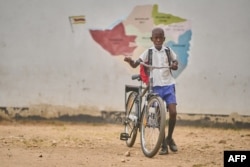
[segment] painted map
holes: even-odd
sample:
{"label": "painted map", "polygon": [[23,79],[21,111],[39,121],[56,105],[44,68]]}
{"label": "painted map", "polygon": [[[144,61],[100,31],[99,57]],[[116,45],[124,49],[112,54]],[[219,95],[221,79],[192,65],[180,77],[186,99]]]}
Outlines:
{"label": "painted map", "polygon": [[176,77],[184,70],[188,63],[189,51],[190,46],[190,42],[192,34],[191,27],[191,22],[186,19],[166,13],[162,13],[158,11],[158,5],[150,5],[136,6],[128,16],[124,20],[120,20],[115,22],[109,27],[105,29],[90,29],[91,36],[102,48],[108,52],[113,56],[130,55],[135,57],[139,57],[140,53],[152,46],[152,43],[150,39],[152,29],[155,27],[162,27],[165,31],[166,41],[165,45],[169,46],[177,55],[177,58],[179,62],[179,68],[174,75]]}

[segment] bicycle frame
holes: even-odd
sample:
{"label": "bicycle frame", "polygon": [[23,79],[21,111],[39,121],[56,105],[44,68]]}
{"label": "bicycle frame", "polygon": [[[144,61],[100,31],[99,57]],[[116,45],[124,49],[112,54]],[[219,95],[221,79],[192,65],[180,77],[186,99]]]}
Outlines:
{"label": "bicycle frame", "polygon": [[[149,95],[149,91],[150,87],[148,84],[145,88],[143,85],[139,75],[135,75],[131,77],[133,78],[131,79],[138,79],[140,82],[140,86],[129,85],[125,85],[125,109],[126,109],[127,95],[130,92],[136,92],[138,95],[137,99],[139,104],[138,107],[139,105],[138,112],[138,119],[137,126],[138,128],[140,121],[141,123],[141,116],[143,111],[142,106],[143,99],[142,101],[143,96],[146,96],[144,95],[148,96]],[[144,102],[146,102],[147,98],[147,96],[146,98]],[[145,104],[143,104],[143,109],[145,106]],[[147,93],[148,91],[148,95]]]}

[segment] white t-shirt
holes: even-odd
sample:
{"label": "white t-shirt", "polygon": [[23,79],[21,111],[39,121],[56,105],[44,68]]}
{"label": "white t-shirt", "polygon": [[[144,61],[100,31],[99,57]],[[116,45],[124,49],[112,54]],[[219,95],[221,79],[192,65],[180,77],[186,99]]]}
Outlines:
{"label": "white t-shirt", "polygon": [[[163,68],[159,69],[155,69],[151,72],[153,77],[153,86],[163,86],[175,84],[175,80],[172,75],[169,68]],[[154,46],[148,49],[152,49],[152,65],[158,67],[169,66],[168,60],[168,56],[167,56],[165,51],[166,47],[162,47],[162,48],[159,52]],[[148,50],[146,50],[140,55],[140,59],[144,62],[148,62]],[[173,62],[174,59],[175,61],[177,57],[175,53],[169,48],[170,50],[170,58]]]}

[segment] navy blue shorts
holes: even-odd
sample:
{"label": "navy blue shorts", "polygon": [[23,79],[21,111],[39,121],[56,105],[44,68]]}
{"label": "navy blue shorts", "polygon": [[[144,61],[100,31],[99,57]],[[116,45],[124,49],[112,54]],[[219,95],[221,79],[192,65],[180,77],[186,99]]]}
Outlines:
{"label": "navy blue shorts", "polygon": [[167,105],[170,104],[177,104],[176,100],[175,89],[175,84],[171,85],[165,86],[157,86],[153,87],[153,92],[158,94],[166,103]]}

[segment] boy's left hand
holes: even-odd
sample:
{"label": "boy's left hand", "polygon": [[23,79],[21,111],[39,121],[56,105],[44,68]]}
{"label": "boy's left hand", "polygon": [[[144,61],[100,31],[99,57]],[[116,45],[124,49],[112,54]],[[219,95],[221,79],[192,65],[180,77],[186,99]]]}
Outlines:
{"label": "boy's left hand", "polygon": [[178,68],[178,61],[176,60],[172,62],[171,67],[172,70],[177,70]]}

